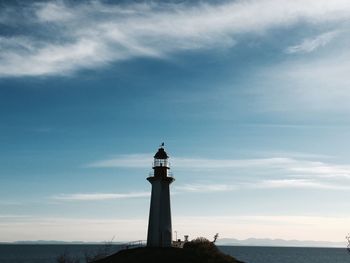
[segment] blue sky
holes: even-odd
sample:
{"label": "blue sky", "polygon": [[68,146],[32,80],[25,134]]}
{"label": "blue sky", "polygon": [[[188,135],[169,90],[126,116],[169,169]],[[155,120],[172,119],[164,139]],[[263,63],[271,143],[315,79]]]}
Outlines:
{"label": "blue sky", "polygon": [[150,186],[146,179],[151,168],[152,157],[161,142],[165,141],[176,180],[172,187],[173,229],[180,235],[212,237],[217,231],[222,236],[243,239],[248,237],[341,241],[349,230],[349,185],[350,181],[349,132],[350,95],[348,74],[350,53],[348,47],[350,5],[349,1],[303,0],[206,1],[129,2],[83,1],[1,1],[0,8],[0,236],[2,241],[47,239],[97,241],[110,240],[114,235],[117,241],[146,239]]}

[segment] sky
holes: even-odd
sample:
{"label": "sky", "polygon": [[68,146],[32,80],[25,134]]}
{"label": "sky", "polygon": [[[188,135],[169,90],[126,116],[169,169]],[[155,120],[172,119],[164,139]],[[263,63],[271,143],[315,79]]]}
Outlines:
{"label": "sky", "polygon": [[171,186],[173,231],[180,237],[187,234],[192,238],[203,236],[211,239],[217,233],[223,238],[274,238],[304,240],[343,241],[350,229],[350,142],[350,88],[349,72],[350,66],[350,1],[341,0],[133,1],[0,1],[0,241],[35,240],[129,241],[146,239],[151,186],[146,179],[152,169],[152,159],[160,144],[164,141],[176,180]]}

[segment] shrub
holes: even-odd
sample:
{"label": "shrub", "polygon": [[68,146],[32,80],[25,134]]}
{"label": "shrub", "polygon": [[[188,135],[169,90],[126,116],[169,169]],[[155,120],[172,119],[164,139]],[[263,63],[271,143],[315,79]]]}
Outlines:
{"label": "shrub", "polygon": [[184,244],[184,248],[187,249],[193,249],[198,250],[196,249],[211,251],[216,251],[218,250],[214,243],[203,237],[199,237],[197,238]]}

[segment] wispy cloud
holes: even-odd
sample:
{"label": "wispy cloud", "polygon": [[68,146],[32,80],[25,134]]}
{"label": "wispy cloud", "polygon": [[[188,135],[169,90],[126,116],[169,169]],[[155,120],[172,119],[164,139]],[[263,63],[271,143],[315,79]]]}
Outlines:
{"label": "wispy cloud", "polygon": [[85,165],[86,167],[105,168],[117,167],[134,168],[138,168],[143,167],[141,168],[151,167],[153,159],[151,154],[145,154],[141,153],[143,154],[130,154],[120,155],[107,159],[98,161]]}
{"label": "wispy cloud", "polygon": [[225,192],[229,192],[237,190],[256,189],[312,189],[335,190],[350,190],[350,187],[342,184],[331,182],[326,182],[317,178],[315,179],[307,179],[294,178],[290,179],[277,179],[255,180],[248,182],[241,181],[236,183],[228,182],[225,184],[216,184],[215,182],[199,183],[195,183],[182,185],[174,187],[177,194],[192,193],[206,193]]}
{"label": "wispy cloud", "polygon": [[288,112],[300,117],[300,112],[307,113],[321,112],[327,114],[338,112],[350,111],[349,102],[350,96],[348,88],[350,83],[348,73],[350,53],[348,48],[349,36],[349,26],[344,26],[341,29],[329,32],[314,38],[304,40],[301,44],[290,47],[285,51],[295,54],[301,54],[314,51],[323,47],[324,51],[317,53],[317,56],[295,56],[293,59],[290,57],[282,62],[262,69],[257,75],[261,81],[259,90],[255,90],[259,97],[260,108],[266,111],[279,111]]}
{"label": "wispy cloud", "polygon": [[303,174],[308,174],[313,175],[318,177],[331,178],[345,178],[350,179],[350,166],[348,165],[339,165],[329,164],[321,162],[309,162],[304,165],[298,165],[288,168],[292,171],[296,173]]}
{"label": "wispy cloud", "polygon": [[311,38],[304,39],[301,43],[293,46],[287,47],[286,52],[290,54],[299,53],[309,53],[313,51],[326,45],[338,35],[340,33],[337,31],[330,31],[332,32],[327,32],[319,35],[315,37]]}
{"label": "wispy cloud", "polygon": [[0,214],[0,221],[2,220],[13,219],[17,219],[30,218],[33,216],[29,215],[25,215],[9,214]]}
{"label": "wispy cloud", "polygon": [[9,206],[11,206],[22,205],[23,203],[19,201],[2,200],[1,202],[0,200],[0,205]]}
{"label": "wispy cloud", "polygon": [[151,193],[147,192],[135,192],[133,193],[85,193],[65,194],[61,194],[53,196],[52,198],[56,200],[69,201],[93,201],[106,200],[125,199],[136,198],[149,197]]}
{"label": "wispy cloud", "polygon": [[[291,153],[289,157],[280,156],[280,157],[275,156],[270,158],[257,158],[235,159],[216,159],[204,158],[182,157],[172,157],[171,160],[172,165],[178,169],[218,169],[241,168],[254,168],[258,167],[273,168],[283,168],[291,172],[297,172],[322,176],[337,177],[343,177],[350,178],[350,165],[343,165],[333,164],[315,160],[320,155],[304,154],[300,153],[296,154],[299,158],[291,157],[296,155]],[[118,155],[113,158],[94,162],[86,165],[86,167],[107,168],[149,168],[152,163],[152,154],[127,154],[125,155]],[[320,157],[325,158],[327,156],[322,156]],[[313,160],[307,160],[312,158]]]}
{"label": "wispy cloud", "polygon": [[[196,183],[197,182],[175,186],[173,193],[174,195],[190,193],[191,194],[225,192],[229,192],[237,190],[252,189],[313,189],[336,190],[350,190],[350,187],[333,183],[320,181],[313,179],[285,179],[263,180],[257,180],[253,182],[243,182],[232,184],[233,183],[219,184],[214,183],[216,182]],[[145,198],[150,198],[150,192],[136,192],[134,193],[85,193],[63,194],[55,195],[50,198],[61,201],[101,201],[122,199]]]}
{"label": "wispy cloud", "polygon": [[201,193],[222,192],[231,191],[237,189],[237,187],[232,185],[222,184],[209,183],[205,184],[201,183],[197,183],[193,184],[188,184],[177,186],[175,188],[176,193],[187,192]]}
{"label": "wispy cloud", "polygon": [[[179,168],[204,169],[214,169],[229,168],[242,167],[263,166],[267,166],[279,164],[284,164],[294,162],[294,160],[289,158],[281,157],[266,158],[244,159],[219,159],[199,158],[177,157],[171,158],[171,163],[175,166]],[[137,168],[141,167],[145,168],[149,168],[152,163],[152,154],[132,154],[128,155],[118,155],[113,158],[97,161],[86,165],[86,167],[112,168],[113,167]]]}
{"label": "wispy cloud", "polygon": [[[222,47],[231,47],[238,41],[241,34],[254,34],[264,32],[272,28],[289,26],[302,22],[306,23],[310,22],[314,25],[342,21],[348,18],[350,11],[350,5],[348,1],[342,0],[310,0],[306,5],[305,1],[271,0],[259,0],[245,1],[238,1],[215,3],[155,3],[151,2],[143,3],[109,4],[97,1],[78,3],[67,2],[63,1],[39,2],[23,7],[4,8],[1,12],[2,23],[15,33],[10,36],[0,36],[0,76],[36,76],[69,74],[77,70],[98,68],[107,64],[137,57],[153,57],[162,58],[167,57],[174,52]],[[312,41],[291,50],[309,50],[326,42],[328,38],[324,36],[320,39]],[[17,16],[26,19],[15,19]]]}
{"label": "wispy cloud", "polygon": [[[242,189],[252,189],[256,188],[263,189],[293,188],[308,189],[347,190],[350,189],[346,185],[350,180],[350,165],[336,164],[327,162],[329,156],[321,156],[310,154],[292,153],[287,157],[256,158],[248,159],[220,159],[198,158],[175,157],[171,158],[172,164],[178,172],[185,171],[191,171],[194,175],[199,171],[201,175],[206,174],[208,181],[202,182],[195,180],[187,184],[175,186],[176,193],[203,193],[231,191]],[[129,155],[121,155],[114,158],[100,161],[88,165],[88,167],[103,168],[149,168],[151,163],[150,154],[133,154]],[[217,171],[224,175],[221,179],[223,183],[218,184],[216,181],[212,181],[212,176],[218,177]],[[235,174],[234,178],[234,182],[230,181],[231,174]],[[284,153],[285,157],[289,154]],[[322,161],[317,160],[320,157]]]}
{"label": "wispy cloud", "polygon": [[272,189],[287,188],[297,188],[318,189],[339,190],[350,190],[350,187],[330,183],[320,182],[316,180],[308,179],[281,179],[277,180],[265,180],[249,185],[245,185],[252,188]]}
{"label": "wispy cloud", "polygon": [[180,168],[204,169],[222,169],[235,168],[254,167],[271,166],[287,164],[295,161],[289,158],[281,157],[263,158],[241,159],[220,159],[198,158],[181,158],[173,157],[173,164]]}

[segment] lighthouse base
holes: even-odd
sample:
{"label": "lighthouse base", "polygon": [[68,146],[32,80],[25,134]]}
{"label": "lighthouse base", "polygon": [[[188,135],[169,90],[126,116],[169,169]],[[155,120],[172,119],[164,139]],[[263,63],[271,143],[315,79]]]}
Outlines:
{"label": "lighthouse base", "polygon": [[158,177],[148,177],[147,179],[152,185],[152,189],[150,209],[148,230],[147,243],[147,247],[172,247],[172,226],[171,219],[170,198],[170,194],[169,185],[175,180],[171,177],[160,178]]}

